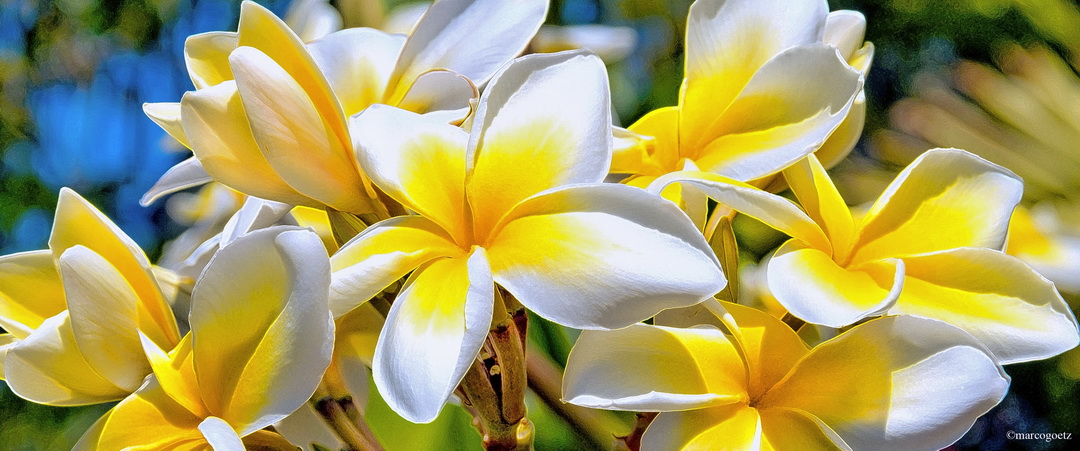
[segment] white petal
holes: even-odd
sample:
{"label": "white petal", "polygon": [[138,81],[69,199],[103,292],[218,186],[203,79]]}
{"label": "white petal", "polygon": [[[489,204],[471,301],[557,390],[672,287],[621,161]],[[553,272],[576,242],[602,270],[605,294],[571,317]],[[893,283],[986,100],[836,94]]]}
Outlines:
{"label": "white petal", "polygon": [[428,423],[436,418],[450,395],[474,361],[491,325],[494,297],[494,286],[483,248],[475,248],[470,258],[452,258],[436,260],[417,270],[394,302],[376,348],[373,365],[374,381],[390,407],[407,420],[418,423]]}
{"label": "white petal", "polygon": [[382,221],[366,229],[334,254],[331,261],[333,270],[330,306],[336,317],[340,317],[373,297],[392,283],[424,263],[440,257],[463,256],[464,252],[454,244],[452,239],[438,225],[420,216],[404,216]]}
{"label": "white petal", "polygon": [[244,451],[245,447],[241,439],[228,423],[219,418],[211,416],[202,421],[198,426],[199,430],[210,445],[214,451]]}
{"label": "white petal", "polygon": [[140,386],[145,376],[151,372],[140,342],[137,325],[139,298],[124,278],[105,258],[82,246],[74,246],[63,253],[58,263],[66,294],[71,325],[75,340],[82,355],[97,372],[117,386],[133,392]]}
{"label": "white petal", "polygon": [[163,196],[196,186],[211,182],[213,178],[207,173],[197,158],[193,156],[177,164],[168,170],[143,196],[140,200],[140,206],[148,206]]}
{"label": "white petal", "polygon": [[992,354],[973,337],[959,329],[938,321],[908,316],[895,316],[873,320],[858,326],[815,348],[794,368],[785,380],[773,387],[758,404],[763,408],[783,407],[803,410],[818,418],[835,431],[853,449],[941,449],[958,440],[978,418],[1004,398],[1010,379],[997,363]]}
{"label": "white petal", "polygon": [[556,54],[536,54],[517,59],[498,74],[484,92],[473,121],[468,154],[468,196],[474,208],[474,228],[487,231],[518,202],[541,191],[572,183],[599,183],[606,176],[611,162],[613,135],[610,112],[610,96],[605,67],[599,57],[579,52],[565,52]]}
{"label": "white petal", "polygon": [[351,28],[336,32],[308,44],[307,48],[316,64],[326,77],[335,94],[341,102],[346,117],[354,115],[370,105],[383,101],[389,79],[405,41],[405,36],[390,34],[377,30],[365,28]]}
{"label": "white petal", "polygon": [[620,328],[645,319],[664,309],[693,305],[721,291],[726,280],[710,247],[686,215],[670,202],[631,186],[608,184],[573,186],[550,191],[523,202],[508,215],[487,246],[496,281],[537,314],[558,323],[579,329]]}
{"label": "white petal", "polygon": [[690,328],[686,329],[636,324],[614,331],[583,331],[568,358],[563,383],[563,396],[566,402],[592,408],[645,411],[687,410],[747,401],[747,377],[742,357],[732,341],[719,330],[712,327]]}
{"label": "white petal", "polygon": [[421,74],[433,69],[445,69],[459,73],[474,81],[478,85],[483,85],[495,71],[523,51],[546,17],[549,2],[544,0],[442,0],[432,5],[422,17],[406,43],[391,81],[399,94],[391,95],[392,99],[400,98],[408,84]]}
{"label": "white petal", "polygon": [[334,325],[328,308],[329,262],[319,236],[309,230],[283,226],[254,231],[237,239],[216,254],[194,287],[190,318],[194,363],[202,397],[209,411],[227,421],[243,435],[265,427],[283,418],[305,403],[314,391],[331,359]]}

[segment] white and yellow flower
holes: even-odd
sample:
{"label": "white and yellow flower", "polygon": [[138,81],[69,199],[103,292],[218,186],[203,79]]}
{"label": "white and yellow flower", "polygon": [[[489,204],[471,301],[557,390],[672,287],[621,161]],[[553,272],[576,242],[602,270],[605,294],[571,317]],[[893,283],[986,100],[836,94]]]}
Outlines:
{"label": "white and yellow flower", "polygon": [[82,449],[197,449],[244,450],[242,440],[292,413],[310,399],[330,361],[335,327],[328,308],[329,262],[318,236],[308,230],[285,226],[259,230],[243,236],[218,251],[197,283],[192,295],[191,332],[173,349],[162,348],[144,336],[142,342],[154,372],[137,391],[121,401],[90,429],[79,445]]}
{"label": "white and yellow flower", "polygon": [[685,73],[678,105],[652,111],[628,128],[633,134],[616,146],[611,173],[631,175],[623,182],[643,188],[663,174],[686,169],[702,170],[742,181],[750,181],[774,174],[820,148],[839,126],[841,131],[827,150],[830,161],[847,155],[862,129],[865,102],[861,99],[862,73],[869,67],[873,46],[861,46],[865,22],[861,15],[847,10],[829,14],[826,1],[760,0],[697,0],[690,8],[686,32]]}
{"label": "white and yellow flower", "polygon": [[10,334],[0,352],[4,377],[13,392],[34,402],[52,405],[82,405],[118,400],[136,390],[151,370],[139,339],[140,330],[154,345],[170,349],[180,341],[180,333],[168,300],[169,286],[158,278],[160,269],[151,266],[144,252],[109,219],[75,192],[65,188],[61,190],[48,250],[26,252],[0,258],[0,277],[3,281],[0,302],[0,325]]}
{"label": "white and yellow flower", "polygon": [[494,308],[503,309],[495,290],[496,283],[540,316],[568,326],[585,329],[622,327],[650,316],[663,309],[694,304],[718,291],[726,283],[718,262],[701,235],[673,204],[634,187],[600,184],[608,172],[612,131],[606,70],[597,56],[571,52],[525,56],[497,73],[481,97],[471,132],[397,108],[375,105],[354,119],[360,165],[383,191],[419,215],[393,218],[368,228],[333,256],[332,308],[337,316],[345,313],[412,271],[390,310],[373,359],[374,380],[390,406],[412,422],[431,422],[474,360],[492,322]]}
{"label": "white and yellow flower", "polygon": [[941,449],[960,439],[977,418],[1003,399],[1010,381],[991,353],[978,340],[959,329],[939,321],[909,316],[895,316],[870,320],[810,350],[782,321],[749,307],[725,303],[739,330],[739,340],[710,325],[682,328],[638,324],[616,331],[584,331],[570,354],[563,383],[564,398],[571,403],[592,408],[660,412],[642,436],[642,450],[714,449],[761,450]]}
{"label": "white and yellow flower", "polygon": [[474,83],[482,84],[500,67],[523,50],[547,14],[547,0],[492,1],[443,0],[433,5],[408,38],[371,29],[345,29],[306,44],[276,16],[253,2],[244,2],[237,32],[214,32],[191,36],[184,47],[188,69],[197,90],[187,93],[180,103],[146,104],[145,113],[196,155],[171,169],[146,198],[148,202],[166,193],[203,183],[212,178],[243,193],[288,204],[330,208],[351,213],[380,213],[377,195],[355,161],[346,119],[372,104],[383,103],[435,116],[450,122],[461,121],[470,111],[470,102],[477,95]]}
{"label": "white and yellow flower", "polygon": [[1080,341],[1076,320],[1053,284],[1016,258],[1003,253],[1011,214],[1022,196],[1022,181],[1010,171],[964,151],[952,149],[929,150],[905,169],[861,218],[853,214],[814,155],[783,173],[803,208],[783,198],[713,174],[687,172],[665,176],[648,189],[658,193],[666,184],[678,181],[694,185],[714,199],[792,236],[769,261],[767,278],[770,291],[791,314],[813,324],[839,328],[878,314],[909,314],[938,319],[960,327],[982,341],[1004,364],[1047,358],[1071,349]]}

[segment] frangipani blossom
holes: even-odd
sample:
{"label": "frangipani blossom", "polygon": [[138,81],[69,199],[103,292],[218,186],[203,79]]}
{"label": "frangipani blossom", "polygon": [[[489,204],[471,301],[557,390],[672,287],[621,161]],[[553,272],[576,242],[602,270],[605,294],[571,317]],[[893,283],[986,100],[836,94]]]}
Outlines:
{"label": "frangipani blossom", "polygon": [[[851,13],[829,13],[825,0],[698,0],[691,6],[687,22],[685,73],[678,106],[661,108],[642,117],[628,129],[646,139],[638,139],[638,145],[618,145],[610,172],[631,175],[624,183],[644,187],[662,174],[687,169],[702,170],[745,182],[774,174],[819,148],[848,115],[864,81],[860,71],[869,65],[870,46],[860,50],[862,23]],[[856,136],[861,130],[861,118],[850,126]],[[860,63],[859,70],[848,65],[846,58]],[[844,154],[851,147],[838,144]],[[829,43],[842,46],[843,54]]]}
{"label": "frangipani blossom", "polygon": [[431,422],[474,360],[492,324],[493,311],[506,310],[495,289],[496,283],[537,314],[558,323],[584,329],[624,327],[666,308],[695,304],[717,292],[726,282],[713,253],[685,215],[669,202],[633,187],[600,184],[608,171],[612,137],[607,77],[603,63],[594,55],[570,52],[530,55],[514,61],[494,77],[481,98],[470,132],[399,109],[376,105],[353,119],[360,165],[384,192],[420,215],[391,218],[365,230],[332,257],[333,275],[331,307],[340,316],[412,271],[390,310],[373,358],[374,381],[390,406],[404,417],[415,422]]}
{"label": "frangipani blossom", "polygon": [[84,449],[193,449],[244,450],[241,439],[291,414],[312,396],[330,360],[335,327],[327,305],[330,267],[319,238],[309,230],[286,226],[260,230],[240,237],[217,253],[194,288],[190,317],[191,331],[174,350],[165,350],[144,337],[143,343],[154,374],[133,394],[121,401],[92,428],[80,443]]}
{"label": "frangipani blossom", "polygon": [[682,328],[638,324],[616,331],[584,331],[569,356],[563,386],[566,402],[593,408],[661,412],[643,434],[642,450],[713,449],[752,450],[905,449],[939,450],[960,439],[977,418],[1003,399],[1010,381],[989,350],[966,332],[939,321],[909,316],[885,317],[869,321],[809,350],[796,334],[781,321],[761,311],[735,304],[724,305],[738,324],[739,341],[710,325]]}
{"label": "frangipani blossom", "polygon": [[9,386],[18,395],[38,403],[54,405],[82,405],[117,400],[136,390],[150,371],[150,365],[143,353],[139,337],[140,331],[155,345],[170,349],[180,341],[180,334],[166,295],[167,287],[159,281],[156,272],[141,249],[109,219],[75,192],[65,188],[61,190],[48,250],[21,253],[0,258],[3,297],[0,301],[0,323],[15,340],[2,348],[3,372]]}
{"label": "frangipani blossom", "polygon": [[387,216],[369,182],[355,162],[346,118],[377,102],[435,116],[450,123],[463,121],[477,92],[474,83],[482,84],[500,67],[523,50],[547,14],[547,0],[443,0],[433,5],[408,38],[371,29],[346,29],[305,44],[281,20],[256,3],[244,2],[237,33],[215,32],[191,36],[184,47],[188,69],[197,90],[186,94],[180,103],[146,104],[145,112],[175,138],[193,150],[195,156],[172,168],[143,200],[148,203],[161,195],[214,179],[246,194],[290,204],[329,208],[352,213],[375,213]]}
{"label": "frangipani blossom", "polygon": [[1053,284],[1016,258],[1002,252],[1012,212],[1022,196],[1023,183],[1014,173],[960,149],[934,149],[923,154],[896,178],[862,218],[853,214],[814,155],[783,173],[804,209],[783,198],[710,173],[675,173],[658,180],[648,189],[657,192],[670,182],[690,183],[721,203],[757,219],[793,237],[776,251],[768,265],[768,289],[791,314],[808,322],[838,328],[877,314],[912,314],[941,320],[959,327],[981,340],[1004,363],[1043,359],[1075,347],[1080,339],[1075,318]]}

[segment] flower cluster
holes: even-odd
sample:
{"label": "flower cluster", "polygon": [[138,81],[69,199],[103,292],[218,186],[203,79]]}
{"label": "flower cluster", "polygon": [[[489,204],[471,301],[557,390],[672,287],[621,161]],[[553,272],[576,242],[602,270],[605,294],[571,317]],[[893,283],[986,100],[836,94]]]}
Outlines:
{"label": "flower cluster", "polygon": [[[392,410],[410,422],[429,423],[455,398],[470,411],[488,449],[526,448],[535,434],[523,401],[535,369],[526,356],[526,310],[547,321],[583,331],[569,357],[562,382],[564,402],[589,408],[648,412],[623,444],[644,449],[940,449],[958,440],[978,418],[1004,398],[1010,380],[1000,365],[1049,358],[1080,342],[1076,319],[1051,282],[1003,249],[1024,182],[1009,170],[960,149],[930,149],[904,170],[870,208],[848,207],[826,170],[852,151],[866,115],[863,83],[875,49],[863,40],[865,19],[853,11],[829,12],[825,0],[696,0],[687,19],[685,75],[677,105],[654,110],[626,129],[613,125],[607,71],[600,57],[586,50],[526,54],[549,9],[547,0],[437,0],[405,36],[367,28],[342,29],[327,4],[281,19],[256,3],[244,2],[237,31],[196,34],[185,43],[186,64],[195,88],[176,103],[146,104],[144,112],[194,155],[166,173],[144,201],[212,182],[189,211],[209,218],[155,266],[123,231],[74,191],[62,189],[48,250],[0,256],[0,372],[16,395],[41,404],[79,405],[118,401],[81,439],[79,449],[212,449],[381,448],[358,406],[370,379]],[[792,237],[764,262],[768,289],[782,307],[778,314],[734,303],[738,252],[730,222],[736,214],[748,215]],[[214,205],[219,197],[227,212],[244,203],[226,222]],[[797,202],[776,194],[789,188]]]}

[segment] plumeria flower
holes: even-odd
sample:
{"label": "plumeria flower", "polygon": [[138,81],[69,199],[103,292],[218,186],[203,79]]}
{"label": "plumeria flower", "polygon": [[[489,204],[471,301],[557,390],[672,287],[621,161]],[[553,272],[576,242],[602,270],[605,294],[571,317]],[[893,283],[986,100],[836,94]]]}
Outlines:
{"label": "plumeria flower", "polygon": [[881,313],[918,315],[954,324],[980,339],[1004,363],[1043,359],[1075,347],[1079,339],[1076,320],[1053,284],[1021,261],[1002,252],[1012,212],[1022,196],[1023,184],[1014,173],[965,151],[953,149],[935,149],[925,153],[903,171],[860,219],[851,211],[814,155],[783,173],[804,209],[783,198],[716,175],[700,173],[667,175],[648,189],[657,192],[674,180],[691,183],[714,199],[792,236],[769,260],[767,278],[770,291],[791,314],[813,324],[839,328]]}
{"label": "plumeria flower", "polygon": [[786,324],[765,313],[738,304],[724,304],[738,325],[740,341],[711,326],[680,328],[638,324],[616,331],[584,331],[569,356],[563,386],[566,402],[594,408],[660,412],[642,436],[642,450],[713,449],[753,450],[902,449],[940,450],[961,438],[977,418],[1003,399],[1010,381],[989,350],[968,333],[939,321],[909,316],[884,317],[864,323],[810,350]]}
{"label": "plumeria flower", "polygon": [[61,190],[48,250],[27,252],[0,258],[0,278],[4,279],[0,303],[0,325],[10,333],[9,344],[2,348],[3,372],[9,387],[20,396],[38,403],[53,405],[78,405],[105,402],[120,399],[136,390],[150,371],[150,365],[142,350],[139,332],[157,346],[170,349],[180,341],[180,332],[168,301],[169,288],[159,281],[161,271],[152,267],[143,251],[109,219],[75,192],[65,188]]}
{"label": "plumeria flower", "polygon": [[[864,81],[859,70],[848,65],[844,58],[869,62],[870,47],[858,51],[863,23],[856,14],[839,13],[829,16],[827,1],[783,0],[698,0],[691,6],[687,22],[685,73],[678,106],[661,108],[646,115],[628,128],[634,134],[619,142],[610,172],[631,175],[623,182],[643,188],[662,174],[682,170],[701,170],[745,182],[774,174],[822,146],[848,115]],[[861,119],[853,118],[851,134],[861,132]],[[842,45],[844,54],[830,44]]]}
{"label": "plumeria flower", "polygon": [[197,90],[186,94],[180,103],[147,104],[143,110],[172,136],[193,150],[195,156],[173,167],[143,201],[214,179],[244,193],[273,201],[357,213],[378,213],[381,206],[367,178],[356,165],[346,119],[370,105],[381,102],[455,122],[464,120],[477,93],[474,84],[482,84],[502,65],[521,53],[547,13],[547,0],[442,0],[434,5],[408,37],[367,29],[346,29],[306,44],[276,16],[254,2],[243,3],[238,31],[206,33],[190,37],[184,47],[188,69]]}
{"label": "plumeria flower", "polygon": [[393,218],[368,228],[333,256],[332,310],[341,316],[408,273],[413,272],[391,306],[373,358],[373,377],[390,407],[414,423],[432,421],[475,358],[491,326],[494,309],[505,309],[495,289],[496,283],[538,315],[567,326],[585,329],[624,327],[666,308],[696,304],[724,287],[725,280],[714,254],[683,213],[667,201],[632,187],[600,184],[608,172],[612,136],[607,76],[603,63],[594,55],[570,52],[532,55],[518,59],[495,76],[480,99],[471,132],[400,109],[376,105],[353,119],[360,165],[384,192],[420,215]]}
{"label": "plumeria flower", "polygon": [[334,325],[328,308],[329,264],[319,237],[309,230],[284,226],[256,231],[239,238],[218,252],[194,287],[190,317],[191,330],[175,349],[166,350],[144,336],[142,341],[154,373],[134,394],[126,397],[93,426],[80,443],[86,449],[196,449],[207,444],[218,450],[244,450],[241,438],[251,435],[292,413],[312,396],[329,363],[333,345]]}

